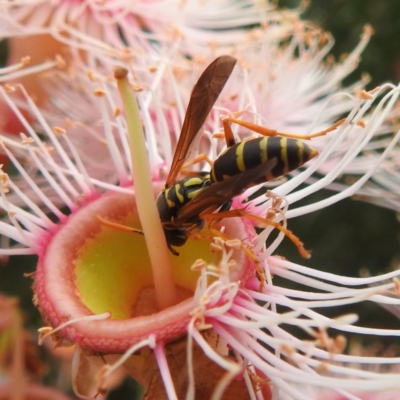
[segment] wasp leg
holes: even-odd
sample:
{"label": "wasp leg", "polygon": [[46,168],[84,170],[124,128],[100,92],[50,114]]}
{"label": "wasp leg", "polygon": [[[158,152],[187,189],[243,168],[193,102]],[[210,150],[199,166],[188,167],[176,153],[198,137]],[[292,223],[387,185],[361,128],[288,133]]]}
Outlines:
{"label": "wasp leg", "polygon": [[191,160],[183,164],[182,168],[183,170],[186,169],[191,166],[201,162],[204,161],[208,163],[211,167],[213,165],[213,161],[209,158],[208,157],[205,153],[201,153]]}
{"label": "wasp leg", "polygon": [[[295,134],[286,132],[282,132],[264,127],[256,124],[233,118],[227,117],[222,120],[226,137],[233,139],[233,134],[229,124],[234,123],[245,127],[264,136],[272,137],[279,136],[297,139],[309,140],[316,137],[323,136],[332,131],[338,128],[341,124],[345,122],[345,118],[340,120],[326,129],[312,134],[307,135]],[[234,139],[232,144],[228,144],[228,139],[225,139],[229,148],[234,143]]]}
{"label": "wasp leg", "polygon": [[[256,265],[256,270],[257,276],[260,282],[259,290],[261,293],[265,285],[266,279],[264,271],[260,263],[255,254],[250,248],[246,246],[242,243],[240,243],[240,246],[250,260],[251,261]],[[211,232],[216,236],[220,237],[222,239],[226,242],[235,238],[233,238],[223,233],[218,230],[211,228],[210,227]]]}
{"label": "wasp leg", "polygon": [[[225,201],[219,209],[217,213],[215,214],[210,214],[212,215],[216,215],[229,211],[231,207],[233,202],[231,198],[230,200]],[[209,223],[209,227],[212,231],[212,228],[224,217],[219,218],[215,217]]]}
{"label": "wasp leg", "polygon": [[[98,215],[97,214],[97,218],[100,223],[105,226],[122,231],[132,233],[137,233],[143,235],[144,235],[143,231],[129,227],[125,225],[119,224],[118,223],[107,220]],[[167,246],[168,248],[174,256],[179,256],[179,252],[176,251],[167,240]]]}
{"label": "wasp leg", "polygon": [[144,234],[143,231],[129,227],[125,225],[110,221],[105,219],[98,215],[97,214],[97,218],[100,223],[105,226],[112,227],[110,228],[116,229],[121,231],[137,233],[142,235]]}
{"label": "wasp leg", "polygon": [[235,141],[232,129],[230,125],[230,122],[241,121],[234,118],[223,118],[222,121],[225,137],[226,144],[228,148],[234,145],[235,143]]}
{"label": "wasp leg", "polygon": [[243,210],[238,209],[236,210],[232,210],[219,213],[211,214],[200,214],[199,217],[201,219],[219,219],[233,217],[245,217],[274,227],[285,234],[296,246],[301,256],[305,258],[310,258],[311,255],[309,251],[304,248],[303,244],[298,237],[293,234],[290,230],[284,227],[277,222],[272,220],[256,216],[248,213]]}
{"label": "wasp leg", "polygon": [[184,164],[180,173],[182,176],[193,177],[203,176],[209,172],[205,173],[204,171],[191,171],[187,169],[193,165],[194,165],[203,161],[207,162],[211,167],[213,164],[212,160],[208,158],[206,154],[205,153],[201,153],[192,160],[189,161]]}
{"label": "wasp leg", "polygon": [[208,176],[209,172],[199,171],[181,170],[180,173],[181,176],[187,178],[194,177],[198,177],[202,178],[203,177],[207,174]]}

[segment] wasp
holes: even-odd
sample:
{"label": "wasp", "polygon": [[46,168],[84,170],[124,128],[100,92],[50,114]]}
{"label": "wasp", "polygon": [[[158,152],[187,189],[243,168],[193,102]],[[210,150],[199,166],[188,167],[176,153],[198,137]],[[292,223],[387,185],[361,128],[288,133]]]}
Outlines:
{"label": "wasp", "polygon": [[[184,245],[190,233],[198,231],[204,226],[205,217],[217,210],[216,217],[240,215],[234,210],[229,211],[234,197],[244,192],[247,188],[279,177],[301,166],[320,152],[300,139],[310,139],[317,136],[321,136],[336,128],[343,121],[340,121],[326,130],[309,135],[296,135],[277,131],[244,121],[232,118],[224,118],[223,125],[227,148],[212,164],[210,172],[200,171],[194,176],[181,179],[177,179],[188,157],[190,150],[208,115],[233,71],[237,60],[230,56],[221,56],[212,62],[204,71],[195,85],[191,95],[169,174],[164,188],[157,198],[157,205],[169,248],[173,254],[178,255],[173,246],[178,247]],[[236,143],[229,123],[242,125],[265,136]],[[277,223],[271,223],[290,237],[291,232],[284,229]]]}

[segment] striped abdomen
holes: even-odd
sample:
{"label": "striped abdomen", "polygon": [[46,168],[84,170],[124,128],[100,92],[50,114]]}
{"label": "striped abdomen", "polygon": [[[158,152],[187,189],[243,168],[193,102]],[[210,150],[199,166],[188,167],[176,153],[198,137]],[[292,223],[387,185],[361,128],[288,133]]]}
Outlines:
{"label": "striped abdomen", "polygon": [[218,182],[264,163],[273,158],[277,158],[277,165],[263,178],[253,182],[249,182],[248,187],[277,178],[289,172],[298,168],[319,153],[317,149],[313,148],[303,141],[289,138],[275,137],[263,137],[240,142],[226,149],[214,162],[211,172],[211,181]]}

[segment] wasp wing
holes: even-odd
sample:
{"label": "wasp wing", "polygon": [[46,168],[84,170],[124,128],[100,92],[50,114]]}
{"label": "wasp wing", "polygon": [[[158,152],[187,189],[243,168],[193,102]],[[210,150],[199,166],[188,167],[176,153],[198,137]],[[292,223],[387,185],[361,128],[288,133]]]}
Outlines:
{"label": "wasp wing", "polygon": [[274,158],[266,162],[226,179],[223,181],[214,183],[204,189],[195,197],[178,210],[176,221],[177,224],[183,224],[202,213],[210,213],[216,210],[227,201],[244,192],[247,188],[251,186],[251,182],[258,181],[275,167],[277,163],[277,158]]}
{"label": "wasp wing", "polygon": [[204,124],[205,120],[230,76],[232,72],[237,60],[230,56],[221,56],[212,62],[204,71],[195,85],[193,89],[185,116],[181,132],[168,177],[166,183],[166,187],[172,186],[185,161],[191,146],[198,132]]}

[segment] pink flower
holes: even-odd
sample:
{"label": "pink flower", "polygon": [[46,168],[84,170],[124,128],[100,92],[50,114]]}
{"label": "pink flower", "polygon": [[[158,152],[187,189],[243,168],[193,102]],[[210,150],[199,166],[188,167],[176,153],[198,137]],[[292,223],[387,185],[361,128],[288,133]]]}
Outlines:
{"label": "pink flower", "polygon": [[14,38],[19,36],[48,35],[69,47],[90,52],[95,51],[101,57],[106,55],[126,59],[137,56],[137,52],[157,53],[155,43],[168,48],[172,40],[189,55],[202,56],[208,52],[210,44],[228,48],[247,39],[249,26],[265,25],[270,24],[270,31],[274,39],[285,39],[292,30],[292,22],[298,20],[297,11],[287,11],[277,10],[275,5],[270,2],[261,3],[257,1],[240,0],[235,2],[223,0],[216,3],[201,2],[194,0],[184,2],[173,0],[137,0],[132,2],[111,0],[96,2],[34,0],[30,2],[21,2],[5,1],[0,9],[1,35]]}
{"label": "pink flower", "polygon": [[[229,48],[239,62],[206,122],[203,137],[196,148],[215,161],[224,145],[212,133],[221,133],[220,115],[237,116],[247,121],[285,131],[293,124],[299,132],[322,131],[344,114],[347,118],[327,135],[315,141],[321,154],[290,178],[268,183],[274,192],[264,194],[257,185],[234,199],[234,209],[246,208],[245,218],[224,218],[215,231],[202,232],[203,238],[190,238],[178,258],[169,254],[153,197],[161,191],[174,154],[191,89],[205,67],[224,46],[202,53],[203,61],[185,59],[185,54],[171,44],[149,54],[143,51],[135,62],[126,61],[130,82],[117,78],[122,103],[109,67],[117,62],[104,56],[102,65],[89,71],[78,62],[71,70],[52,73],[49,108],[37,107],[23,87],[14,85],[21,98],[0,87],[0,94],[25,129],[20,141],[2,134],[2,148],[20,175],[1,174],[1,205],[8,218],[0,222],[0,232],[14,244],[1,249],[1,254],[38,254],[39,260],[35,280],[35,299],[47,326],[40,331],[44,336],[51,333],[59,345],[76,344],[73,377],[85,372],[78,367],[93,352],[100,353],[111,364],[101,370],[98,390],[102,393],[104,380],[122,363],[127,363],[130,374],[145,385],[149,396],[161,398],[193,398],[204,390],[204,398],[223,399],[232,391],[251,398],[310,398],[321,390],[328,395],[353,396],[360,392],[389,391],[398,387],[399,375],[359,368],[359,364],[391,366],[399,362],[398,357],[371,357],[347,354],[344,333],[385,337],[400,336],[398,331],[357,326],[356,313],[326,317],[320,310],[369,301],[382,305],[398,305],[398,271],[377,277],[356,279],[324,273],[291,262],[275,255],[285,232],[306,255],[301,242],[285,230],[289,218],[312,212],[354,194],[362,188],[368,196],[375,193],[363,185],[392,165],[399,133],[380,140],[388,122],[395,114],[398,88],[389,84],[370,92],[336,93],[336,86],[351,69],[369,37],[368,31],[347,63],[322,67],[319,63],[329,49],[320,30],[300,24],[294,28],[288,47],[278,46],[268,38],[269,29],[252,31],[249,39]],[[336,180],[357,165],[372,148],[370,163],[359,169],[360,178],[342,191],[318,203],[292,209],[292,204],[323,188],[336,188]],[[277,276],[304,285],[304,291],[274,284]],[[140,221],[145,236],[106,226],[114,223],[139,229]],[[250,134],[240,126],[233,129],[236,140],[247,138]],[[282,231],[268,247],[264,244],[275,226]],[[300,339],[288,327],[293,326],[307,333],[308,340]],[[109,353],[124,353],[119,360],[111,359]],[[136,108],[131,88],[135,89],[140,112]],[[325,173],[319,180],[312,174],[318,170]],[[27,110],[31,116],[30,123],[20,111]],[[331,79],[322,88],[322,75]],[[264,229],[256,234],[254,224]],[[294,57],[297,48],[304,52]],[[270,120],[263,122],[265,112]],[[200,163],[199,170],[208,168]]]}

